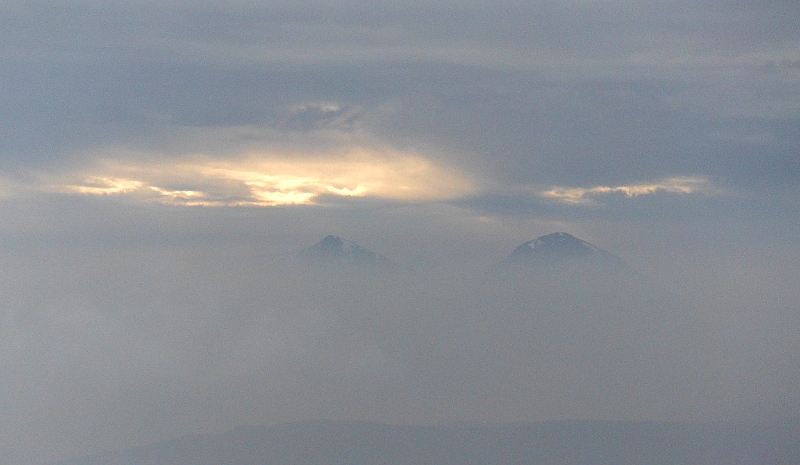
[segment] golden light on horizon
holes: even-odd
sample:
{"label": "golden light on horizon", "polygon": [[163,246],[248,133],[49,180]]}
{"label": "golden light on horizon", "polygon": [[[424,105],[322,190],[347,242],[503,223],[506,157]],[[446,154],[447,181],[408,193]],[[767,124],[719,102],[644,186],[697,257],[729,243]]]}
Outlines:
{"label": "golden light on horizon", "polygon": [[416,153],[384,148],[354,147],[349,149],[313,155],[291,154],[251,153],[232,159],[221,159],[199,155],[176,158],[150,157],[145,161],[102,160],[96,170],[74,175],[77,180],[69,183],[53,183],[52,188],[58,191],[88,195],[121,195],[135,197],[144,201],[185,206],[259,206],[306,205],[319,203],[321,197],[368,197],[405,201],[430,201],[459,197],[473,190],[472,182],[463,174],[434,162]]}
{"label": "golden light on horizon", "polygon": [[141,181],[120,178],[96,176],[89,176],[84,179],[84,184],[80,185],[69,185],[64,187],[69,191],[84,194],[101,195],[118,194],[135,191],[144,185]]}

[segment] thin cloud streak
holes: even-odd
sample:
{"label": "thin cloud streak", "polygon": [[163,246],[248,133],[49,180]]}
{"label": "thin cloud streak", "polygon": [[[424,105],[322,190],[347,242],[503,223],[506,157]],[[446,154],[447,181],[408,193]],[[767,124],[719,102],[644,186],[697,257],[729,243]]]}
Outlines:
{"label": "thin cloud streak", "polygon": [[709,194],[720,192],[711,186],[708,178],[704,176],[688,176],[686,177],[674,177],[655,182],[616,186],[596,186],[587,188],[555,186],[548,190],[539,192],[538,195],[545,198],[568,204],[595,205],[599,202],[594,198],[616,193],[620,193],[631,199],[643,195],[654,195],[660,192],[675,194]]}

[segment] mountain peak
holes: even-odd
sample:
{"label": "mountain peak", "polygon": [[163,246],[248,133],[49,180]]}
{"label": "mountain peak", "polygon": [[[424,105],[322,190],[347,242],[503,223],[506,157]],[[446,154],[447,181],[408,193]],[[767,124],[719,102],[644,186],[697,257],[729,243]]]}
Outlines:
{"label": "mountain peak", "polygon": [[394,265],[392,261],[385,257],[369,250],[353,242],[334,235],[328,235],[315,245],[304,250],[300,255],[301,260],[307,263],[328,264],[361,265],[372,265],[389,266]]}
{"label": "mountain peak", "polygon": [[545,235],[525,243],[515,248],[506,260],[507,263],[524,264],[546,262],[551,263],[566,260],[605,259],[614,258],[611,254],[591,244],[564,232],[558,232]]}

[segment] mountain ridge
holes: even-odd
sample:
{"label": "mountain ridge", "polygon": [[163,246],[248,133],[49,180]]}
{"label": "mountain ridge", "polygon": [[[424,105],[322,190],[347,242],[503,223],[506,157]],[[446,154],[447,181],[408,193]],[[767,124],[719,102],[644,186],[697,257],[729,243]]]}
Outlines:
{"label": "mountain ridge", "polygon": [[800,433],[800,421],[778,421],[770,423],[726,423],[722,422],[690,423],[581,420],[461,426],[389,425],[381,422],[310,420],[269,426],[241,427],[216,435],[193,435],[120,451],[102,453],[57,462],[50,465],[215,465],[222,463],[233,465],[340,465],[397,464],[482,465],[488,463],[529,464],[534,463],[572,465],[591,463],[602,465],[637,463],[684,465],[699,463],[718,465],[730,463],[797,463],[800,453],[790,442],[779,439]]}

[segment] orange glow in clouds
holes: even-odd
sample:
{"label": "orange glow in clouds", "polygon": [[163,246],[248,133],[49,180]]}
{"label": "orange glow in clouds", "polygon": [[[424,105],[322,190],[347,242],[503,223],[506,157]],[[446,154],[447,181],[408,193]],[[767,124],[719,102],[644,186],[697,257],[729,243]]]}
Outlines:
{"label": "orange glow in clouds", "polygon": [[234,160],[224,160],[203,156],[150,159],[144,162],[106,160],[97,171],[77,175],[78,182],[62,183],[58,190],[87,195],[115,195],[136,196],[145,201],[188,206],[266,206],[314,204],[323,196],[371,197],[405,201],[441,200],[460,196],[472,191],[472,183],[461,173],[434,163],[418,154],[386,149],[353,148],[345,152],[321,156],[249,154]]}

